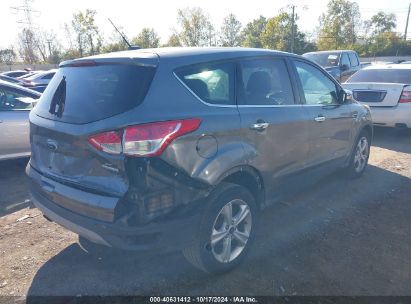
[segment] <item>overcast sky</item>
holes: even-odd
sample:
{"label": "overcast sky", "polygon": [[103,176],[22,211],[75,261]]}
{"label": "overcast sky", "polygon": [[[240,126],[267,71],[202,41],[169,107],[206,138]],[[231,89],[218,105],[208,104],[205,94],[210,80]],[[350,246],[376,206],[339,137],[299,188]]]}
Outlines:
{"label": "overcast sky", "polygon": [[[33,21],[41,28],[55,31],[64,45],[64,38],[62,27],[64,23],[69,23],[73,13],[89,8],[97,11],[97,24],[107,38],[112,36],[113,30],[106,18],[111,18],[118,26],[122,26],[126,35],[131,39],[144,27],[153,27],[160,36],[162,42],[166,42],[173,29],[177,26],[177,9],[196,6],[201,8],[208,13],[214,25],[219,28],[224,17],[230,13],[234,13],[244,25],[260,15],[269,17],[277,14],[279,9],[290,4],[297,4],[297,12],[300,18],[298,22],[299,28],[304,31],[312,31],[318,24],[318,18],[326,9],[327,0],[295,0],[294,2],[286,0],[274,0],[270,1],[258,0],[245,1],[235,0],[157,0],[153,1],[123,0],[110,1],[106,0],[30,0],[33,9],[39,12],[33,14]],[[0,0],[0,7],[1,16],[0,21],[0,49],[16,43],[17,34],[23,27],[16,22],[23,19],[23,13],[17,14],[10,8],[22,5],[23,0]],[[397,15],[397,31],[404,33],[408,5],[407,0],[378,1],[374,0],[357,0],[363,20],[369,18],[378,11],[391,12]]]}

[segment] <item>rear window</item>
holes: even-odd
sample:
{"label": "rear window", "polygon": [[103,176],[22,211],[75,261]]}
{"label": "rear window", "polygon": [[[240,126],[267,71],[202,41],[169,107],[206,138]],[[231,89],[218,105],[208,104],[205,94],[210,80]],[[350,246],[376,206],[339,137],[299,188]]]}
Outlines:
{"label": "rear window", "polygon": [[411,84],[411,69],[364,69],[359,71],[347,80],[347,83],[367,82],[386,83],[392,83]]}
{"label": "rear window", "polygon": [[92,122],[113,116],[127,111],[139,105],[143,100],[149,88],[155,72],[155,68],[151,67],[144,67],[135,65],[117,64],[100,64],[93,66],[73,67],[67,66],[59,69],[44,92],[38,105],[35,109],[36,114],[42,117],[65,122],[79,124]]}
{"label": "rear window", "polygon": [[235,71],[233,63],[219,63],[217,64],[208,64],[185,68],[177,71],[176,74],[189,89],[199,98],[203,101],[212,104],[231,105],[235,104],[234,95],[234,87]]}

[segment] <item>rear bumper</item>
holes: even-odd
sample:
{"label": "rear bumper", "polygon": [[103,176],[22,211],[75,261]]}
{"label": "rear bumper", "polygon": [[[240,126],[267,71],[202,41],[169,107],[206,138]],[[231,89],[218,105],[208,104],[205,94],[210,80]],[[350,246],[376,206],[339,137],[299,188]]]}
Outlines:
{"label": "rear bumper", "polygon": [[189,212],[185,212],[180,210],[177,216],[169,216],[160,220],[137,226],[129,226],[120,220],[112,222],[107,222],[91,218],[74,212],[55,203],[49,198],[44,195],[36,180],[40,179],[44,180],[46,178],[31,168],[29,163],[26,170],[30,178],[30,189],[32,201],[37,208],[41,210],[46,217],[67,229],[95,243],[115,248],[127,250],[141,251],[161,249],[162,250],[173,250],[182,249],[193,238],[205,204],[201,202],[196,202],[196,208],[191,207]]}
{"label": "rear bumper", "polygon": [[372,119],[374,124],[377,125],[389,127],[396,127],[402,124],[406,125],[409,128],[411,128],[411,103],[407,104],[399,104],[394,107],[370,107]]}

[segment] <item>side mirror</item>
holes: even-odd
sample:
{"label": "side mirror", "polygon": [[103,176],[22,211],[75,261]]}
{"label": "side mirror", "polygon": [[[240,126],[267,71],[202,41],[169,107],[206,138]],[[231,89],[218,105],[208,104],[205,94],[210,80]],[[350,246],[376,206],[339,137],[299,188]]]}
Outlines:
{"label": "side mirror", "polygon": [[341,70],[344,71],[348,70],[349,69],[349,65],[345,64],[341,65]]}
{"label": "side mirror", "polygon": [[353,95],[352,91],[345,89],[344,89],[340,91],[340,102],[343,103],[351,102],[353,99]]}

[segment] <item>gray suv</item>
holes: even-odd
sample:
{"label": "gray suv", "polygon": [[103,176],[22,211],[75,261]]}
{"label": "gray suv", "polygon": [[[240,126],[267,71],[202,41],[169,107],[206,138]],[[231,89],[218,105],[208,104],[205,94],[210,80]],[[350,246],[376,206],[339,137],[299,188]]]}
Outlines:
{"label": "gray suv", "polygon": [[234,48],[162,48],[120,52],[63,62],[30,116],[31,159],[27,167],[33,202],[47,218],[80,235],[80,243],[87,247],[95,243],[117,248],[133,250],[181,250],[186,258],[198,268],[211,273],[227,271],[242,261],[252,245],[259,219],[259,211],[337,169],[343,169],[351,177],[359,177],[366,168],[373,131],[369,109],[355,101],[326,71],[307,59],[291,54],[266,50]]}

